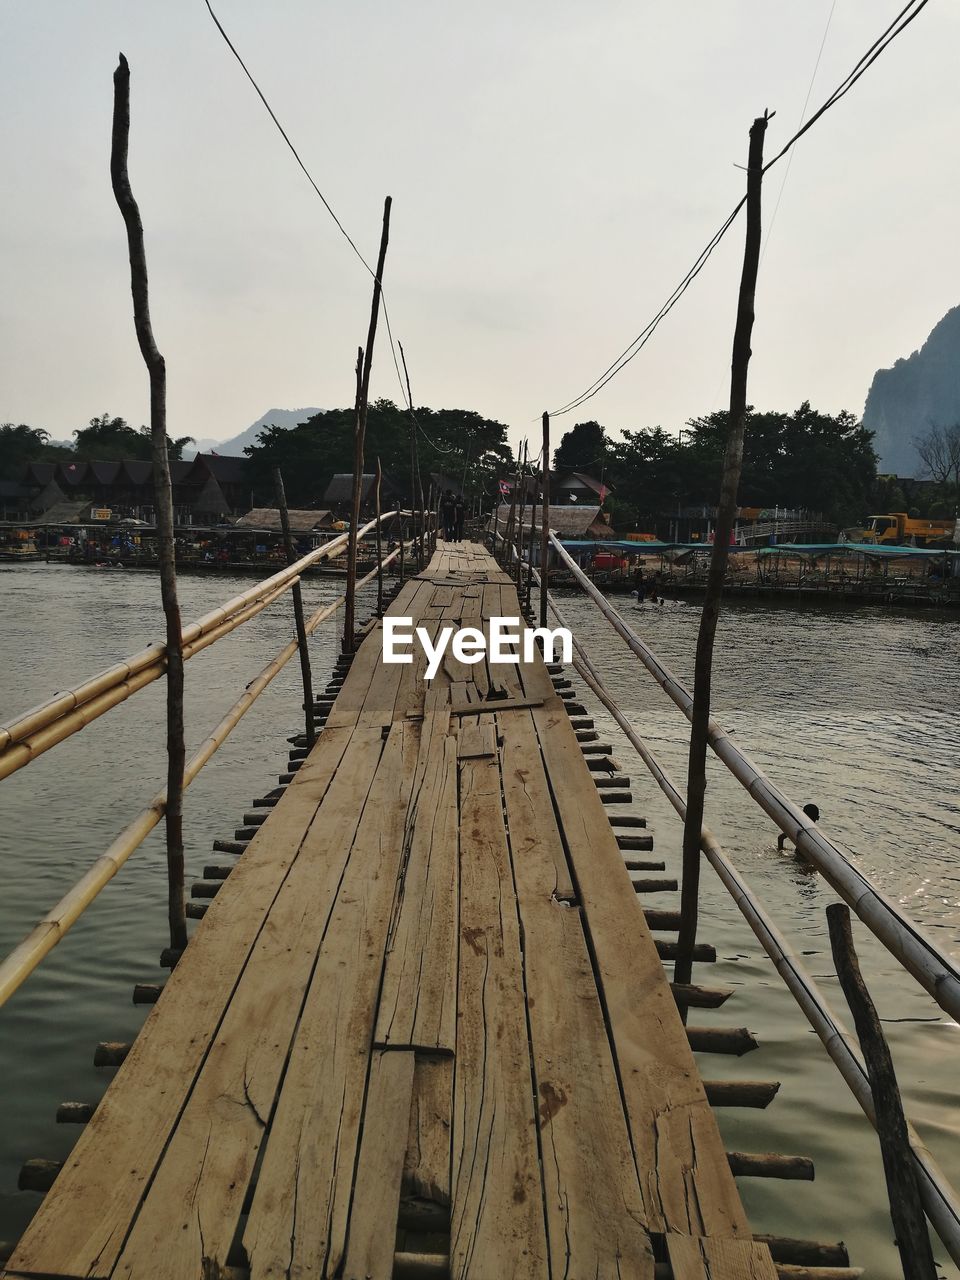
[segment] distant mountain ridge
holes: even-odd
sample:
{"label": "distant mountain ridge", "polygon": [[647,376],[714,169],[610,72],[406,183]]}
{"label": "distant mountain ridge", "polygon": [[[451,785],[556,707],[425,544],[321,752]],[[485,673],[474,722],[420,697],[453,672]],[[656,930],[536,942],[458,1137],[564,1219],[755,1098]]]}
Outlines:
{"label": "distant mountain ridge", "polygon": [[244,456],[244,448],[255,444],[259,433],[269,426],[273,425],[287,429],[293,428],[323,410],[316,407],[305,407],[297,409],[270,409],[241,433],[225,441],[218,441],[205,438],[197,440],[193,448],[184,450],[184,456],[191,456],[193,452],[215,452],[224,456]]}
{"label": "distant mountain ridge", "polygon": [[923,465],[912,440],[924,435],[932,425],[948,426],[960,421],[960,310],[959,306],[950,310],[935,326],[921,348],[906,358],[898,359],[892,368],[877,370],[867,397],[862,420],[864,426],[875,432],[874,446],[880,458],[879,472],[917,478],[923,475]]}

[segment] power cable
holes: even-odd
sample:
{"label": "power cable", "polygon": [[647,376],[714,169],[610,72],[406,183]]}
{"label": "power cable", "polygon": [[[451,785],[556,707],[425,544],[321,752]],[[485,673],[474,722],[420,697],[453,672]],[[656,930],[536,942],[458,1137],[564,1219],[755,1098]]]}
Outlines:
{"label": "power cable", "polygon": [[[551,417],[558,417],[574,410],[597,394],[634,359],[696,278],[747,202],[743,196],[654,317],[599,378],[578,395],[559,408],[551,411]],[[910,0],[861,58],[850,72],[821,106],[794,134],[774,157],[763,166],[762,173],[768,172],[824,114],[842,98],[902,31],[906,29],[927,5],[930,0]]]}

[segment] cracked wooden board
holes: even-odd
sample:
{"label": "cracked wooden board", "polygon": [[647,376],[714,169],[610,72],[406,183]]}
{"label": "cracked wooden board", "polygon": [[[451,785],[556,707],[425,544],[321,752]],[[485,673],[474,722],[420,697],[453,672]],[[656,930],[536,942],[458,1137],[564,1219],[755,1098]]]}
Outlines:
{"label": "cracked wooden board", "polygon": [[750,1230],[715,1121],[660,960],[629,879],[622,856],[564,710],[541,707],[532,712],[571,863],[616,1057],[645,1207],[645,1217],[650,1230],[692,1235],[750,1238]]}
{"label": "cracked wooden board", "polygon": [[388,946],[375,1038],[378,1044],[454,1052],[456,1033],[456,983],[458,875],[458,789],[456,736],[442,732],[441,714],[449,724],[449,714],[433,713],[424,723],[424,767],[412,794],[415,816],[408,855],[401,878],[399,906]]}
{"label": "cracked wooden board", "polygon": [[239,971],[256,942],[268,910],[312,830],[313,821],[348,747],[354,764],[366,748],[345,730],[325,735],[260,830],[215,899],[127,1056],[11,1258],[9,1272],[106,1278],[111,1275],[141,1201],[230,998]]}
{"label": "cracked wooden board", "polygon": [[548,1269],[544,1211],[530,1073],[531,1069],[523,995],[519,929],[502,810],[499,768],[496,759],[476,759],[461,763],[461,887],[457,1046],[454,1083],[450,1280],[497,1280],[505,1276],[547,1280]]}
{"label": "cracked wooden board", "polygon": [[673,1280],[777,1280],[778,1272],[766,1245],[753,1242],[667,1236],[666,1246],[673,1273]]}
{"label": "cracked wooden board", "polygon": [[243,1238],[253,1276],[301,1278],[337,1275],[344,1258],[365,1091],[388,928],[393,909],[401,857],[408,838],[409,804],[416,766],[421,726],[399,721],[393,725],[384,749],[384,761],[364,813],[310,982],[271,1127]]}
{"label": "cracked wooden board", "polygon": [[363,1118],[363,1129],[351,1207],[347,1251],[340,1280],[392,1280],[402,1173],[407,1149],[414,1082],[415,1055],[411,1052],[374,1052],[371,1060],[369,1083]]}
{"label": "cracked wooden board", "polygon": [[503,786],[508,833],[524,941],[523,964],[533,1061],[551,1267],[553,1276],[628,1276],[653,1280],[654,1263],[637,1172],[621,1102],[617,1076],[579,912],[557,898],[558,863],[567,869],[559,832],[552,820],[551,803],[530,714],[517,713],[503,717]]}
{"label": "cracked wooden board", "polygon": [[172,1280],[201,1272],[204,1265],[225,1265],[242,1206],[276,1098],[307,987],[346,866],[357,853],[354,847],[365,804],[380,805],[392,792],[398,752],[396,744],[383,745],[378,733],[357,731],[349,758],[330,788],[317,815],[315,839],[307,845],[282,886],[239,981],[113,1275],[134,1280]]}

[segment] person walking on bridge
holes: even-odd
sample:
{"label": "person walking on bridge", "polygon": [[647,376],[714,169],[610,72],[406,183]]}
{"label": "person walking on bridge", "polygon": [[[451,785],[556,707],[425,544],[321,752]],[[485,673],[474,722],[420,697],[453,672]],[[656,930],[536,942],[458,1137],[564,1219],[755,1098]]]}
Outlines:
{"label": "person walking on bridge", "polygon": [[453,492],[448,488],[443,493],[440,504],[440,514],[444,530],[444,537],[446,541],[453,541],[455,533],[455,500]]}
{"label": "person walking on bridge", "polygon": [[454,540],[458,542],[463,540],[464,533],[465,513],[465,505],[463,495],[459,494],[455,499],[454,508]]}

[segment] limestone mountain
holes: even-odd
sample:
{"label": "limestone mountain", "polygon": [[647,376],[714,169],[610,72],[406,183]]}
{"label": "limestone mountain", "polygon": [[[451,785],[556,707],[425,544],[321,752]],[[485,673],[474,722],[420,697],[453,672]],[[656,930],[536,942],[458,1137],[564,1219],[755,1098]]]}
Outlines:
{"label": "limestone mountain", "polygon": [[244,448],[256,444],[258,435],[267,427],[274,426],[289,430],[322,411],[316,407],[305,407],[298,409],[272,409],[263,414],[260,418],[239,434],[224,441],[218,441],[210,439],[198,439],[193,449],[185,450],[185,457],[195,452],[208,452],[212,450],[221,455],[230,456],[244,456]]}
{"label": "limestone mountain", "polygon": [[922,477],[923,466],[913,442],[916,437],[925,435],[932,425],[948,426],[960,421],[960,310],[960,305],[950,310],[936,325],[921,348],[906,358],[898,359],[892,368],[877,370],[868,394],[862,421],[863,426],[875,432],[874,446],[879,456],[879,472],[909,477]]}

